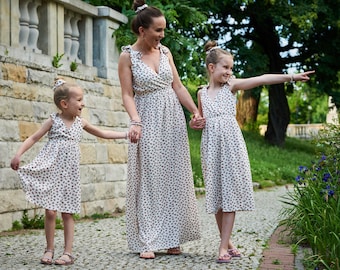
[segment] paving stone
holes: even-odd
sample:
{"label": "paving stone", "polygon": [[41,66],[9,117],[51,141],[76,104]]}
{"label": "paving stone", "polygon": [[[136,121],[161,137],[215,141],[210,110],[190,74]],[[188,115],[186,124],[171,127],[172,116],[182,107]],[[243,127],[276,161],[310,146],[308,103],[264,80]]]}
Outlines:
{"label": "paving stone", "polygon": [[[198,201],[201,223],[202,238],[182,245],[183,254],[175,256],[166,255],[166,250],[157,251],[155,260],[144,260],[139,258],[139,254],[131,253],[127,248],[125,225],[125,216],[93,221],[85,221],[77,222],[75,228],[74,254],[76,258],[75,264],[66,269],[130,269],[146,270],[181,269],[232,269],[243,270],[258,269],[262,259],[262,255],[270,237],[277,227],[280,219],[280,211],[282,207],[281,197],[287,192],[286,187],[277,187],[270,189],[254,191],[256,210],[251,212],[237,212],[232,238],[234,243],[242,253],[242,258],[233,260],[228,264],[217,264],[215,261],[218,255],[219,235],[214,216],[206,213],[204,196],[198,197]],[[13,236],[0,236],[0,269],[6,270],[49,269],[61,269],[58,265],[44,266],[39,263],[45,247],[45,238],[43,229],[32,232]],[[61,255],[63,250],[63,230],[57,230],[55,240],[55,258]],[[271,269],[282,269],[280,268],[267,268]]]}

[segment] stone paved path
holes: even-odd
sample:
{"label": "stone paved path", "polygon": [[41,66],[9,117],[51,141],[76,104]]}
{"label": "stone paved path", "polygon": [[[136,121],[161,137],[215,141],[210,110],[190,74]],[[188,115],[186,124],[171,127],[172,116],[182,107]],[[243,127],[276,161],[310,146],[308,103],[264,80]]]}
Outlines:
{"label": "stone paved path", "polygon": [[[206,214],[204,206],[205,201],[203,196],[198,199],[201,222],[202,239],[187,243],[182,246],[183,254],[178,256],[172,256],[166,255],[165,250],[157,253],[155,260],[140,260],[137,254],[130,253],[127,247],[125,228],[125,216],[95,221],[76,222],[74,254],[77,258],[76,263],[66,269],[141,269],[154,269],[158,270],[165,269],[195,269],[199,270],[210,269],[232,269],[241,270],[258,269],[264,250],[268,243],[270,237],[276,228],[280,219],[279,214],[282,207],[281,198],[287,191],[285,187],[276,187],[268,190],[259,190],[254,192],[256,206],[256,210],[252,212],[240,212],[236,214],[236,220],[232,239],[244,256],[240,259],[234,259],[228,264],[217,264],[215,260],[217,256],[219,238],[214,216]],[[45,246],[45,239],[43,230],[12,236],[0,236],[0,269],[6,270],[15,269],[60,269],[60,266],[45,266],[38,263]],[[63,230],[56,230],[56,257],[61,254],[63,245]]]}

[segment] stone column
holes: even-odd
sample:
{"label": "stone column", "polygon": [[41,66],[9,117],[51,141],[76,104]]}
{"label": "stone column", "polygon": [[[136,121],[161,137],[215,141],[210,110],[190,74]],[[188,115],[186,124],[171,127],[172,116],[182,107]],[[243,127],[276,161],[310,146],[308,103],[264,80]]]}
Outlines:
{"label": "stone column", "polygon": [[94,57],[94,66],[96,66],[98,70],[98,76],[105,78],[111,79],[118,80],[117,69],[119,54],[119,50],[116,46],[113,36],[114,31],[119,27],[120,23],[127,23],[127,18],[123,15],[107,7],[98,7],[98,18],[95,18],[94,23],[94,40],[100,40],[100,42],[95,42],[93,51]]}

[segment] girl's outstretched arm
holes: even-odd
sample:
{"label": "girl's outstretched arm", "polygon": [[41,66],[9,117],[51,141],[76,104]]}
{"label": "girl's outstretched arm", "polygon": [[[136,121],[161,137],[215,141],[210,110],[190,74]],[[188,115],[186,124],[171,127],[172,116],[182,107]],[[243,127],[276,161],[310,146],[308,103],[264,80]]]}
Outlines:
{"label": "girl's outstretched arm", "polygon": [[19,148],[13,159],[11,161],[11,168],[14,170],[18,170],[21,156],[46,134],[50,129],[52,125],[53,122],[51,118],[48,118],[42,125],[39,130],[27,138]]}
{"label": "girl's outstretched arm", "polygon": [[88,120],[82,119],[83,129],[89,133],[95,136],[106,139],[126,139],[127,137],[127,132],[122,132],[107,130],[103,130],[94,126],[87,121]]}
{"label": "girl's outstretched arm", "polygon": [[247,78],[238,78],[232,79],[229,81],[231,92],[235,92],[239,90],[247,90],[263,85],[267,85],[278,84],[286,82],[291,82],[300,81],[305,82],[309,80],[309,75],[315,73],[315,71],[306,71],[306,72],[294,74],[266,74],[259,76]]}

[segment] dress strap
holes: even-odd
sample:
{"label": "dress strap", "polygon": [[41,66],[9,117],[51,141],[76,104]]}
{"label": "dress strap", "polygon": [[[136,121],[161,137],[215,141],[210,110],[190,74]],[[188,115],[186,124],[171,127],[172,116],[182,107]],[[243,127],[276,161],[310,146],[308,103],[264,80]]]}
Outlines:
{"label": "dress strap", "polygon": [[131,53],[131,49],[132,51],[131,46],[132,45],[125,45],[127,46],[122,46],[121,49],[122,52],[126,52]]}
{"label": "dress strap", "polygon": [[50,116],[50,117],[53,121],[54,122],[56,118],[58,113],[54,112],[55,113],[51,113]]}

